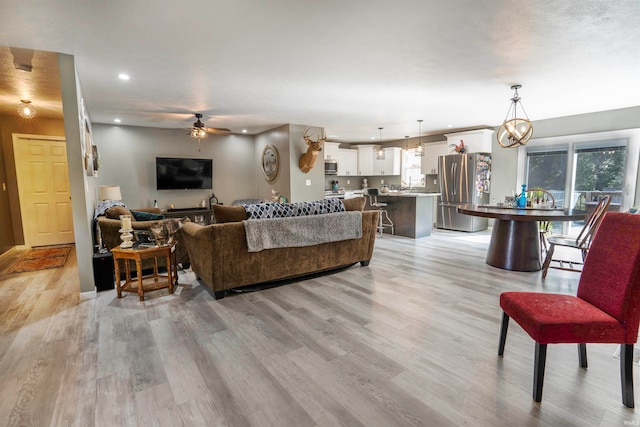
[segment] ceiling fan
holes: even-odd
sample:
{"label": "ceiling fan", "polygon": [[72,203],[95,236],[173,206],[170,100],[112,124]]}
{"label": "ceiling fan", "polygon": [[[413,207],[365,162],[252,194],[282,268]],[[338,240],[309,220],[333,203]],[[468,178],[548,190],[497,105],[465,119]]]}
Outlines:
{"label": "ceiling fan", "polygon": [[201,119],[203,115],[199,113],[194,113],[197,120],[193,123],[193,127],[190,129],[189,134],[192,138],[200,139],[205,138],[210,134],[221,135],[227,135],[231,133],[231,130],[226,128],[210,128],[205,126]]}

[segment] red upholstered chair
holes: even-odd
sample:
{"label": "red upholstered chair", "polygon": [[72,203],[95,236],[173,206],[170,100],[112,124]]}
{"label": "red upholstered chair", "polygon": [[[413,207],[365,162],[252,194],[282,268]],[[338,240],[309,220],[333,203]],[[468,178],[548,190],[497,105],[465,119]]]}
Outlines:
{"label": "red upholstered chair", "polygon": [[500,305],[503,311],[502,325],[498,353],[503,356],[509,319],[513,318],[535,341],[535,352],[533,396],[536,402],[541,402],[547,344],[564,343],[577,343],[580,367],[587,368],[586,343],[606,343],[621,344],[620,361],[623,405],[634,408],[633,379],[633,345],[637,340],[640,317],[640,215],[608,212],[602,222],[592,242],[584,264],[576,296],[526,292],[503,292],[500,297]]}

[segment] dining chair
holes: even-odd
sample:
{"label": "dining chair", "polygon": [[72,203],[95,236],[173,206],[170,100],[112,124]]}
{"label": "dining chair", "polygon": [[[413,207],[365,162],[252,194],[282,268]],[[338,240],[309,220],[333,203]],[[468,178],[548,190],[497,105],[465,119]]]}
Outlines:
{"label": "dining chair", "polygon": [[[540,203],[540,202],[544,203],[546,208],[554,209],[556,206],[555,198],[551,192],[543,189],[530,189],[526,191],[527,195],[527,200],[531,199],[533,202]],[[541,254],[541,258],[548,251],[547,236],[551,226],[550,221],[538,221]]]}
{"label": "dining chair", "polygon": [[586,343],[599,343],[620,344],[620,360],[622,395],[623,405],[634,408],[633,373],[633,349],[638,337],[638,328],[640,320],[640,232],[640,216],[625,213],[609,212],[601,223],[586,257],[576,296],[560,294],[525,292],[505,292],[500,295],[500,306],[503,312],[498,354],[503,357],[508,326],[510,317],[517,322],[531,337],[535,342],[533,385],[533,399],[541,403],[547,344],[577,343],[579,365],[587,369]]}
{"label": "dining chair", "polygon": [[[587,219],[581,231],[577,237],[562,235],[551,236],[546,239],[549,244],[544,262],[542,268],[542,279],[545,279],[549,268],[558,269],[568,271],[575,271],[579,272],[583,270],[573,266],[583,265],[586,256],[589,250],[590,244],[610,204],[610,196],[603,196]],[[582,262],[573,260],[553,259],[553,256],[556,246],[562,246],[581,250]],[[552,265],[551,262],[558,262],[558,266]]]}

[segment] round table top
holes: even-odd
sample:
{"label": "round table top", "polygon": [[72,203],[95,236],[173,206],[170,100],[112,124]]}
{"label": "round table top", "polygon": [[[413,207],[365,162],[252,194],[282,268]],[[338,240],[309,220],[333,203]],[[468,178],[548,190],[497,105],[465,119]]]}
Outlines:
{"label": "round table top", "polygon": [[550,209],[518,208],[499,206],[480,205],[467,204],[458,206],[457,211],[464,214],[475,216],[484,217],[502,220],[529,221],[561,221],[582,220],[586,219],[587,212],[575,209],[560,209],[562,208]]}

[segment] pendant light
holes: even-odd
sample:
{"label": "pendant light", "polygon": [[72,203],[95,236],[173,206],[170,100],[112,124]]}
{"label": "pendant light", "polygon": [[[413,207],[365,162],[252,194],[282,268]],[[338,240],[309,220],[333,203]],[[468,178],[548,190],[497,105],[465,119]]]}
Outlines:
{"label": "pendant light", "polygon": [[[506,148],[513,148],[525,145],[530,139],[533,133],[533,129],[530,121],[522,105],[518,92],[522,85],[517,84],[510,87],[515,92],[504,122],[498,130],[497,139],[500,146]],[[520,105],[524,118],[518,117],[518,104]]]}
{"label": "pendant light", "polygon": [[419,156],[423,156],[425,155],[425,151],[423,146],[421,142],[421,124],[423,120],[419,119],[421,120],[417,120],[419,124],[418,144],[415,150],[415,155]]}
{"label": "pendant light", "polygon": [[[384,148],[380,145],[380,146],[377,152],[376,157],[377,160],[385,160],[386,157]],[[382,144],[381,137],[382,127],[377,128],[379,129],[380,136],[379,137],[380,144],[381,144]]]}
{"label": "pendant light", "polygon": [[20,116],[26,119],[30,119],[34,117],[36,114],[36,110],[33,106],[31,102],[32,101],[25,100],[21,100],[21,103],[18,105],[17,110]]}

